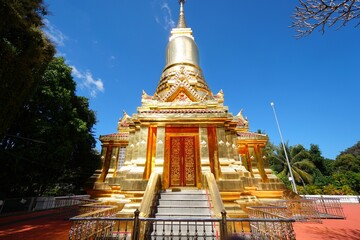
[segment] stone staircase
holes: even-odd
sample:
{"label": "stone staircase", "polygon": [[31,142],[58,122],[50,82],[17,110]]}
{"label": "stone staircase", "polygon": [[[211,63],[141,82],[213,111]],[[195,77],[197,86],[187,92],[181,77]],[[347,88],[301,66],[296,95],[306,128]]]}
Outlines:
{"label": "stone staircase", "polygon": [[[164,219],[164,221],[154,222],[152,238],[156,239],[159,237],[178,239],[179,235],[183,237],[193,237],[198,236],[197,239],[205,239],[206,237],[210,238],[216,235],[216,231],[212,222],[203,222],[191,221],[191,219],[211,219],[211,203],[205,190],[200,190],[196,189],[192,190],[182,189],[176,189],[172,190],[170,189],[161,193],[157,209],[157,213],[155,214],[155,218],[160,219]],[[170,219],[189,219],[189,221],[182,222],[178,221],[170,221]],[[165,220],[169,218],[169,222]]]}

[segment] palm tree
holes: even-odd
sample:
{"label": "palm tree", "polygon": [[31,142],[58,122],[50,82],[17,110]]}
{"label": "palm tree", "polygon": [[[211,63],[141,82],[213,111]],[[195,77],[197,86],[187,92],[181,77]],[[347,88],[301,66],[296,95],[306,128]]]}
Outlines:
{"label": "palm tree", "polygon": [[[286,142],[285,147],[289,160],[291,169],[296,183],[301,184],[309,184],[313,182],[312,172],[317,168],[310,159],[311,157],[310,153],[301,145],[289,146]],[[273,170],[277,172],[279,177],[287,179],[290,174],[283,146],[280,144],[279,146],[271,145],[269,146],[270,150],[269,153],[269,161],[273,169]]]}

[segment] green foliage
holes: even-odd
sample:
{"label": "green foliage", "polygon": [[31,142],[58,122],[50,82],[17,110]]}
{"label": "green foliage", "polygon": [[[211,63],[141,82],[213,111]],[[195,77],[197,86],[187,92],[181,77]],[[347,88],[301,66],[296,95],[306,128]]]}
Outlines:
{"label": "green foliage", "polygon": [[319,169],[322,173],[326,174],[326,170],[324,161],[324,157],[322,157],[321,152],[318,145],[312,144],[310,144],[309,155],[310,153],[310,160],[313,162],[317,169]]}
{"label": "green foliage", "polygon": [[55,52],[53,45],[45,38],[41,29],[43,25],[42,18],[47,12],[42,0],[24,0],[20,1],[14,0],[0,0],[0,100],[1,104],[0,109],[0,137],[1,139],[7,130],[26,100],[28,100],[35,91],[48,64],[51,60]]}
{"label": "green foliage", "polygon": [[[326,159],[321,156],[321,151],[317,145],[311,144],[309,150],[305,149],[302,145],[289,146],[286,144],[287,151],[294,177],[298,185],[297,187],[299,194],[312,194],[347,195],[360,194],[360,165],[359,142],[343,152],[335,160]],[[271,167],[282,181],[288,186],[291,186],[287,176],[289,174],[282,145],[278,146],[268,144],[267,149],[267,153],[270,153],[269,160]]]}
{"label": "green foliage", "polygon": [[342,155],[338,156],[334,163],[334,170],[338,172],[350,171],[359,173],[360,171],[360,156],[356,157],[354,155],[350,154],[340,154]]}
{"label": "green foliage", "polygon": [[346,172],[341,172],[333,174],[332,176],[334,185],[338,187],[346,186],[350,187],[353,191],[353,192],[357,192],[357,194],[360,194],[360,173],[356,173],[351,171],[344,171]]}
{"label": "green foliage", "polygon": [[72,78],[71,71],[62,58],[55,58],[44,73],[39,86],[33,97],[23,105],[23,110],[18,119],[14,121],[9,130],[9,134],[0,143],[0,155],[3,166],[0,178],[1,183],[0,190],[3,194],[11,196],[18,195],[23,196],[32,195],[76,193],[80,191],[84,182],[93,172],[97,167],[99,159],[98,154],[94,151],[95,141],[91,131],[96,121],[95,113],[89,109],[89,104],[87,98],[75,96],[75,83]]}
{"label": "green foliage", "polygon": [[[300,184],[311,183],[313,180],[311,173],[315,168],[315,166],[309,159],[310,155],[302,145],[298,145],[290,147],[285,143],[285,147],[295,181]],[[269,162],[274,170],[279,173],[280,177],[284,178],[290,176],[288,166],[284,149],[281,144],[278,146],[270,145],[271,150],[269,157]]]}
{"label": "green foliage", "polygon": [[330,176],[334,169],[334,162],[336,161],[328,159],[324,159],[324,172],[321,172],[325,175]]}
{"label": "green foliage", "polygon": [[354,156],[360,156],[360,142],[359,140],[356,144],[351,147],[347,148],[347,149],[340,153],[340,156],[346,154],[350,154]]}

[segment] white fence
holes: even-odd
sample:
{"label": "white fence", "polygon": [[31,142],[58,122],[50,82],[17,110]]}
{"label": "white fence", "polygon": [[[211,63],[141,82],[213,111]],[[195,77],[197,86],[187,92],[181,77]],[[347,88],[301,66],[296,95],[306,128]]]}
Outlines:
{"label": "white fence", "polygon": [[17,198],[0,200],[0,214],[12,213],[17,212],[24,212],[28,211],[28,212],[40,210],[50,209],[77,205],[81,203],[81,201],[88,200],[90,199],[90,195],[72,195],[74,196],[44,197],[39,197]]}
{"label": "white fence", "polygon": [[76,205],[80,203],[79,201],[82,200],[90,199],[90,195],[76,195],[72,196],[68,196],[52,197],[37,197],[36,200],[36,204],[33,210],[39,210],[55,208],[70,206]]}
{"label": "white fence", "polygon": [[303,197],[307,199],[311,199],[315,198],[320,199],[318,198],[331,199],[339,199],[341,203],[360,203],[360,196],[358,195],[301,195],[301,197]]}

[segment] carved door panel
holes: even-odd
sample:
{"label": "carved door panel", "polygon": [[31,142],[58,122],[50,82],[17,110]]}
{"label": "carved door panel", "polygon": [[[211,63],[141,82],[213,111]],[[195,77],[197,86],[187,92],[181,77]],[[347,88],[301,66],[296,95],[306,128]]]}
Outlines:
{"label": "carved door panel", "polygon": [[183,136],[179,137],[171,137],[170,140],[170,187],[186,187],[195,186],[196,182],[196,166],[195,143],[195,136]]}

